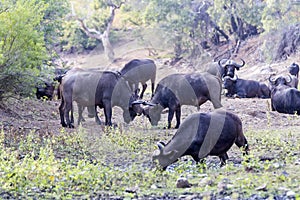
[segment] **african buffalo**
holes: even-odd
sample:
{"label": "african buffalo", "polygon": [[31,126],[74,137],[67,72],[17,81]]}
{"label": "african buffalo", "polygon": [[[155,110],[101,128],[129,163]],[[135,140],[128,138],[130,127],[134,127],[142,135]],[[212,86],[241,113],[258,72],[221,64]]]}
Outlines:
{"label": "african buffalo", "polygon": [[79,110],[79,123],[80,123],[82,108],[85,107],[91,108],[89,110],[93,112],[97,122],[101,123],[96,113],[96,106],[104,109],[105,119],[105,125],[112,125],[111,119],[112,115],[112,106],[120,106],[123,110],[123,117],[125,122],[128,123],[134,119],[138,112],[142,113],[142,110],[139,111],[140,105],[132,105],[132,101],[136,100],[128,84],[118,73],[109,71],[85,70],[72,73],[67,73],[62,79],[60,88],[62,99],[61,104],[59,108],[62,127],[74,128],[71,112],[71,121],[68,113],[73,110],[73,101],[77,102]]}
{"label": "african buffalo", "polygon": [[269,78],[270,83],[272,87],[271,92],[271,107],[272,111],[276,111],[280,113],[284,113],[293,114],[298,113],[296,114],[300,115],[300,91],[296,89],[289,86],[288,83],[291,82],[291,78],[289,77],[288,81],[285,77],[281,76],[274,78],[272,74]]}
{"label": "african buffalo", "polygon": [[225,94],[227,97],[231,97],[234,95],[241,98],[251,98],[255,97],[262,98],[270,98],[270,90],[266,84],[257,81],[240,79],[236,76],[233,78],[227,76],[223,78],[223,84],[225,89],[227,89],[227,93]]}
{"label": "african buffalo", "polygon": [[153,60],[147,59],[134,59],[129,62],[122,68],[120,72],[123,77],[129,82],[129,84],[133,91],[137,93],[138,89],[138,84],[141,83],[142,85],[142,91],[139,98],[143,98],[144,93],[147,87],[146,81],[151,80],[151,87],[152,95],[153,97],[156,74],[156,66]]}
{"label": "african buffalo", "polygon": [[295,63],[292,63],[288,68],[289,73],[292,75],[296,76],[298,79],[299,77],[298,78],[299,74],[299,65]]}
{"label": "african buffalo", "polygon": [[157,86],[153,97],[150,102],[151,106],[146,106],[144,110],[144,114],[149,118],[149,120],[152,125],[157,125],[161,117],[162,110],[169,107],[168,122],[168,128],[171,128],[171,122],[175,112],[177,123],[175,128],[178,128],[180,124],[181,110],[181,105],[194,105],[199,109],[202,104],[209,100],[213,103],[214,108],[218,108],[222,107],[221,100],[221,80],[216,76],[210,74],[206,72],[202,73],[180,74],[173,74],[168,76],[164,78],[159,82]]}
{"label": "african buffalo", "polygon": [[292,80],[287,84],[290,85],[292,87],[296,88],[296,89],[298,88],[298,84],[299,80],[298,81],[299,76],[298,78],[299,70],[299,65],[295,63],[291,64],[288,68],[288,70],[290,74]]}
{"label": "african buffalo", "polygon": [[191,115],[186,118],[170,141],[166,145],[162,142],[157,143],[159,150],[156,150],[153,154],[153,161],[157,160],[160,166],[164,169],[171,164],[177,161],[181,156],[190,155],[197,163],[209,155],[220,157],[221,165],[225,164],[228,158],[227,151],[231,148],[234,143],[239,147],[243,147],[246,154],[248,154],[249,149],[247,140],[243,134],[242,123],[239,117],[234,114],[221,109],[217,109],[209,113],[196,113]]}
{"label": "african buffalo", "polygon": [[50,100],[52,100],[54,94],[55,86],[53,82],[48,80],[44,80],[44,81],[36,86],[36,95],[37,99],[40,99],[45,97]]}
{"label": "african buffalo", "polygon": [[239,70],[239,69],[245,65],[245,62],[242,58],[242,64],[238,64],[234,61],[230,59],[221,59],[216,63],[212,63],[207,70],[207,72],[213,75],[217,76],[221,78],[227,76],[229,76],[233,78],[235,74],[235,69]]}

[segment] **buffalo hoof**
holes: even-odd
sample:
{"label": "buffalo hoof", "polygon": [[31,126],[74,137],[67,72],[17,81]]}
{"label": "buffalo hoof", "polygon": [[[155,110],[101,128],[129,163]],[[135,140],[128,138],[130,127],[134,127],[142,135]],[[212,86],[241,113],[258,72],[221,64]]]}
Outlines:
{"label": "buffalo hoof", "polygon": [[62,127],[67,127],[67,124],[65,123],[61,123]]}
{"label": "buffalo hoof", "polygon": [[75,126],[71,123],[67,126],[70,128],[75,128]]}

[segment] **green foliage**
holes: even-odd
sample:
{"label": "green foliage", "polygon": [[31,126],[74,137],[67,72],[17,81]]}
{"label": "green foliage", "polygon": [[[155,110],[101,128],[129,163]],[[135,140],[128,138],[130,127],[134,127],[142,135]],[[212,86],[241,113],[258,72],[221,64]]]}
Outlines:
{"label": "green foliage", "polygon": [[291,25],[295,24],[299,22],[299,11],[300,5],[295,3],[292,2],[294,1],[286,1],[282,0],[278,1],[272,0],[266,0],[266,5],[263,10],[261,16],[262,14],[262,18],[261,21],[263,25],[263,27],[266,31],[267,33],[272,31],[279,30],[283,28],[287,27],[287,25]]}
{"label": "green foliage", "polygon": [[69,12],[70,6],[67,0],[44,0],[44,1],[47,6],[43,19],[41,23],[42,30],[44,33],[44,38],[47,48],[50,54],[55,54],[55,46],[60,45],[61,41],[61,37],[63,34],[63,25],[65,21],[65,17]]}
{"label": "green foliage", "polygon": [[63,28],[64,32],[62,38],[61,36],[62,41],[61,45],[62,47],[62,51],[67,51],[73,53],[75,52],[80,53],[86,50],[92,49],[96,47],[100,42],[93,38],[88,37],[79,27],[77,22],[75,21],[65,21],[63,25]]}
{"label": "green foliage", "polygon": [[160,35],[162,41],[166,42],[169,46],[173,46],[175,55],[175,57],[179,57],[187,50],[192,46],[193,42],[190,37],[190,34],[192,29],[194,17],[194,13],[190,11],[192,11],[192,4],[188,1],[184,0],[178,1],[165,0],[163,1],[154,0],[150,0],[145,10],[144,15],[144,19],[145,23],[152,26],[162,30],[163,34],[164,35]]}
{"label": "green foliage", "polygon": [[[103,131],[88,132],[80,127],[76,132],[68,132],[61,128],[61,134],[38,134],[34,132],[26,133],[14,130],[0,130],[0,175],[1,192],[15,198],[57,198],[62,199],[67,198],[71,199],[78,198],[106,198],[113,196],[128,197],[132,198],[137,197],[148,198],[149,196],[160,197],[168,194],[169,197],[177,197],[187,192],[195,195],[222,198],[226,197],[246,199],[255,194],[260,198],[273,197],[278,197],[290,190],[299,195],[299,173],[296,169],[299,161],[298,154],[300,150],[298,130],[289,129],[281,130],[249,131],[245,133],[250,146],[250,155],[243,158],[240,150],[235,147],[229,151],[230,160],[225,167],[220,168],[218,159],[208,158],[205,164],[196,165],[187,157],[182,159],[166,171],[161,171],[151,165],[151,154],[154,149],[154,140],[168,138],[169,135],[158,133],[152,130],[148,132],[141,132],[136,129],[108,128]],[[180,177],[186,177],[192,185],[188,190],[176,188],[176,180]]]}
{"label": "green foliage", "polygon": [[1,25],[0,32],[0,87],[3,93],[14,93],[27,95],[32,92],[31,88],[34,78],[38,73],[37,67],[42,65],[43,60],[47,59],[43,34],[40,25],[44,15],[47,5],[40,1],[33,0],[29,1],[19,0],[14,3],[11,1],[3,1],[4,11],[0,15],[0,21]]}

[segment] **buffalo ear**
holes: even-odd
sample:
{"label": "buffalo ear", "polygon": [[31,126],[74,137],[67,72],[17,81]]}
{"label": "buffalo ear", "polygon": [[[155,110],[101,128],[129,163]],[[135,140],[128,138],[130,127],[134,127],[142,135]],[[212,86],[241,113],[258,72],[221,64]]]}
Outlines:
{"label": "buffalo ear", "polygon": [[236,68],[238,70],[241,68]]}

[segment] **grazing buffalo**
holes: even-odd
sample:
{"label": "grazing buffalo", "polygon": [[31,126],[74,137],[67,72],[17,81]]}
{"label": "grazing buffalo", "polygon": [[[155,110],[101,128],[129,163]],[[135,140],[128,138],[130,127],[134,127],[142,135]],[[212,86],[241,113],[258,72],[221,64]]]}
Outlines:
{"label": "grazing buffalo", "polygon": [[44,80],[46,81],[42,81],[42,83],[40,83],[40,84],[36,86],[36,95],[37,99],[40,99],[46,97],[46,99],[52,100],[52,99],[54,95],[55,86],[53,82],[48,80]]}
{"label": "grazing buffalo", "polygon": [[208,69],[207,72],[211,74],[219,77],[222,78],[226,76],[229,76],[233,78],[235,74],[235,69],[239,70],[239,69],[245,65],[245,62],[242,58],[242,64],[239,64],[232,60],[228,59],[222,59],[215,63],[211,64]]}
{"label": "grazing buffalo", "polygon": [[231,97],[234,95],[241,98],[251,98],[255,97],[262,98],[270,98],[270,90],[266,84],[265,83],[261,83],[257,81],[240,79],[236,76],[233,78],[227,76],[223,78],[223,80],[224,88],[227,89],[227,93],[225,94],[227,97]]}
{"label": "grazing buffalo", "polygon": [[[67,73],[62,79],[60,87],[62,99],[61,104],[59,108],[62,127],[74,128],[73,124],[74,120],[72,119],[73,101],[77,102],[79,110],[79,118],[78,122],[80,124],[82,108],[87,106],[92,113],[93,111],[97,122],[101,124],[100,120],[95,112],[97,106],[104,109],[105,119],[105,125],[112,125],[111,119],[112,115],[112,106],[118,106],[122,108],[124,121],[128,123],[134,119],[137,114],[141,114],[142,112],[140,105],[132,104],[136,99],[128,84],[118,73],[109,71],[86,70],[80,71],[71,73]],[[69,116],[71,110],[71,121]]]}
{"label": "grazing buffalo", "polygon": [[171,128],[171,122],[175,113],[176,118],[177,122],[175,128],[178,128],[180,124],[181,110],[181,105],[194,105],[199,109],[202,104],[209,100],[213,103],[214,108],[218,108],[222,107],[221,100],[221,80],[216,76],[210,74],[206,72],[202,73],[180,74],[173,74],[168,76],[164,78],[159,82],[157,86],[153,97],[150,102],[151,105],[144,108],[144,114],[149,118],[151,125],[157,125],[159,120],[160,120],[163,109],[169,108],[168,119],[168,128]]}
{"label": "grazing buffalo", "polygon": [[300,91],[296,89],[289,86],[289,82],[291,82],[291,78],[288,79],[282,76],[277,77],[273,77],[273,75],[272,74],[269,78],[270,83],[272,88],[271,91],[271,107],[272,111],[276,111],[280,113],[284,113],[293,114],[298,113],[296,114],[300,115]]}
{"label": "grazing buffalo", "polygon": [[227,151],[231,148],[234,143],[239,147],[243,147],[246,154],[248,154],[249,149],[247,141],[243,133],[242,123],[239,117],[234,114],[220,109],[214,111],[209,113],[195,113],[186,118],[170,141],[166,144],[159,142],[158,145],[159,150],[156,150],[153,154],[153,160],[157,160],[160,166],[164,169],[171,164],[177,161],[181,156],[190,155],[197,163],[209,155],[220,157],[221,165],[225,164],[228,158]]}
{"label": "grazing buffalo", "polygon": [[138,84],[141,83],[142,85],[142,91],[139,98],[143,98],[144,93],[147,87],[146,81],[151,80],[151,87],[152,95],[153,97],[156,74],[156,66],[153,60],[147,59],[134,59],[129,62],[122,68],[120,72],[123,77],[129,82],[129,84],[133,91],[137,93],[138,89]]}
{"label": "grazing buffalo", "polygon": [[288,68],[288,70],[290,74],[291,78],[291,82],[288,83],[288,85],[292,87],[297,89],[298,88],[298,84],[299,80],[298,81],[299,76],[298,78],[299,72],[299,65],[295,63],[291,64]]}

